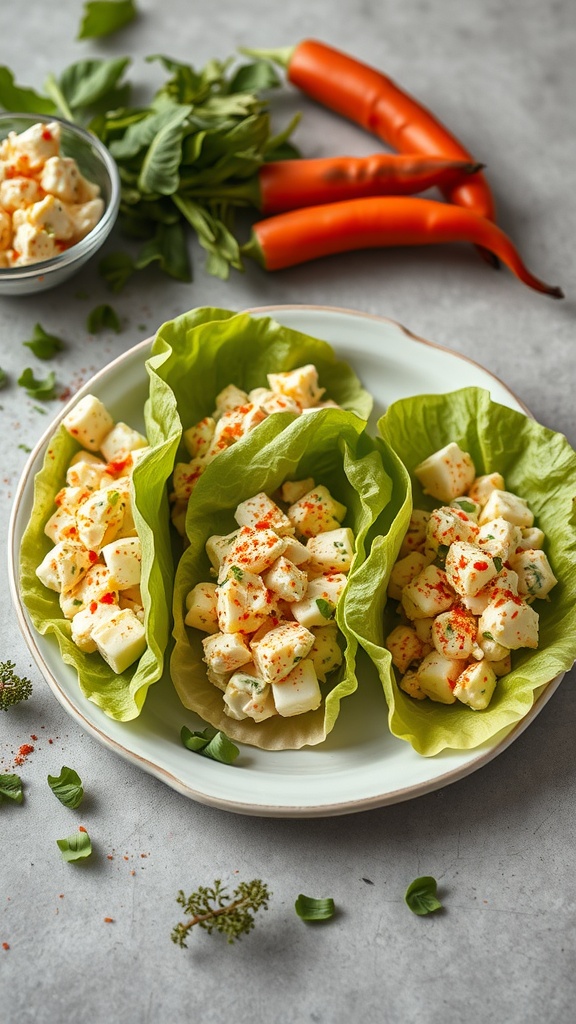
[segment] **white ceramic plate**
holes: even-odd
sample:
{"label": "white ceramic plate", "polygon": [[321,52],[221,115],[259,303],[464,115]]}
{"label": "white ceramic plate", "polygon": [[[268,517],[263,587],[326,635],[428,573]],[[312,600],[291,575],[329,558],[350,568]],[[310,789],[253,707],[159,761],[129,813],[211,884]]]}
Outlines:
{"label": "white ceramic plate", "polygon": [[[115,723],[80,693],[73,670],[62,662],[54,638],[39,636],[31,626],[17,589],[19,544],[32,507],[34,478],[56,425],[84,393],[97,394],[114,415],[143,430],[143,407],[149,385],[144,365],[152,344],[148,338],[102,369],[78,392],[41,439],[27,462],[15,499],[9,536],[9,571],[13,599],[24,636],[39,667],[60,703],[90,734],[123,757],[194,800],[234,812],[277,817],[309,817],[345,814],[406,800],[447,785],[480,768],[506,748],[530,724],[561,680],[553,680],[540,694],[531,711],[520,724],[473,751],[448,751],[426,759],[388,733],[382,688],[368,657],[361,655],[357,666],[363,685],[346,701],[335,728],[323,745],[296,751],[268,752],[245,746],[233,768],[188,752],[179,741],[181,725],[199,729],[203,723],[180,705],[168,676],[151,687],[142,715],[132,723]],[[352,365],[375,399],[374,422],[393,400],[418,393],[440,393],[467,386],[488,388],[494,400],[525,413],[529,412],[499,380],[470,360],[418,338],[393,321],[345,310],[302,305],[252,309],[254,315],[271,315],[285,325],[326,340]]]}

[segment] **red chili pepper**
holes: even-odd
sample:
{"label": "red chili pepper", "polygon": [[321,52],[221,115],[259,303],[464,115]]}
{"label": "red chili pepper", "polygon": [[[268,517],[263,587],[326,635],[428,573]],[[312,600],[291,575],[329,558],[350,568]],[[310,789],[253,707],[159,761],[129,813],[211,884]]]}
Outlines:
{"label": "red chili pepper", "polygon": [[502,260],[517,277],[528,286],[557,298],[564,297],[561,289],[541,281],[528,270],[511,240],[497,225],[472,211],[459,206],[422,198],[406,197],[379,197],[358,199],[306,208],[277,215],[253,224],[251,240],[242,247],[243,254],[256,259],[266,270],[278,270],[324,256],[358,249],[459,242],[469,242],[486,249]]}
{"label": "red chili pepper", "polygon": [[[452,133],[426,108],[381,72],[341,51],[316,40],[304,40],[294,47],[277,50],[243,50],[249,53],[274,60],[286,69],[288,80],[316,101],[361,126],[401,153],[417,153],[473,162],[473,157]],[[489,184],[479,171],[460,183],[446,187],[443,192],[451,202],[470,209],[487,218],[494,219],[495,205]]]}
{"label": "red chili pepper", "polygon": [[256,205],[266,215],[318,204],[379,195],[412,195],[433,187],[446,188],[455,185],[465,177],[476,173],[481,165],[465,160],[448,160],[443,157],[423,156],[416,154],[399,154],[379,153],[364,157],[341,156],[315,159],[297,159],[272,162],[262,165],[258,173],[258,195]]}

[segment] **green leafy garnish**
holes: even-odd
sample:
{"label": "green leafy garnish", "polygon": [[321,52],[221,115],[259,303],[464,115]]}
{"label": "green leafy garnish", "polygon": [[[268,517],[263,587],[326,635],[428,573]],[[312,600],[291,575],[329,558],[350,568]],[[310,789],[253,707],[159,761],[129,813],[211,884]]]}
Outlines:
{"label": "green leafy garnish", "polygon": [[22,803],[23,799],[23,792],[21,778],[16,774],[0,774],[0,805],[6,798],[17,803]]}
{"label": "green leafy garnish", "polygon": [[474,513],[476,509],[476,505],[473,503],[464,499],[456,499],[456,503],[461,510],[467,513]]}
{"label": "green leafy garnish", "polygon": [[431,876],[423,876],[417,878],[409,885],[405,895],[405,901],[412,912],[420,916],[423,916],[443,908],[437,897],[437,883],[435,878]]}
{"label": "green leafy garnish", "polygon": [[315,602],[321,615],[326,619],[330,619],[333,617],[335,610],[335,606],[330,602],[322,598],[317,598]]}
{"label": "green leafy garnish", "polygon": [[137,268],[133,260],[127,253],[119,252],[109,254],[101,259],[99,263],[99,271],[112,292],[120,292],[130,278],[135,272]]}
{"label": "green leafy garnish", "polygon": [[295,901],[295,908],[296,912],[301,919],[305,921],[322,921],[327,920],[333,917],[335,912],[335,906],[333,898],[316,898],[310,897],[300,894]]}
{"label": "green leafy garnish", "polygon": [[78,774],[71,768],[63,766],[59,776],[54,776],[48,775],[47,780],[52,791],[57,798],[63,805],[72,809],[76,809],[80,804],[84,796],[84,792],[81,780]]}
{"label": "green leafy garnish", "polygon": [[107,304],[101,304],[94,308],[89,314],[87,320],[87,330],[94,334],[106,329],[112,330],[119,334],[121,330],[121,323],[118,315],[111,305]]}
{"label": "green leafy garnish", "polygon": [[38,322],[34,327],[31,339],[22,343],[29,348],[38,359],[46,360],[53,358],[56,353],[63,350],[65,347],[63,340],[57,336],[47,333]]}
{"label": "green leafy garnish", "polygon": [[32,683],[27,677],[21,677],[15,673],[15,663],[9,660],[4,662],[0,662],[0,710],[7,710],[7,708],[16,704],[29,698],[32,692]]}
{"label": "green leafy garnish", "polygon": [[91,0],[85,3],[83,17],[78,34],[77,39],[97,38],[110,35],[124,27],[136,18],[137,10],[134,0]]}
{"label": "green leafy garnish", "polygon": [[497,573],[500,573],[502,569],[503,563],[503,561],[501,557],[495,556],[493,558],[493,562],[496,569]]}
{"label": "green leafy garnish", "polygon": [[88,858],[92,853],[92,846],[90,838],[87,832],[80,828],[79,831],[63,839],[56,840],[58,846],[64,861],[71,862]]}
{"label": "green leafy garnish", "polygon": [[4,388],[7,384],[8,380],[8,377],[5,371],[0,367],[0,389]]}
{"label": "green leafy garnish", "polygon": [[252,930],[254,926],[254,914],[261,908],[267,909],[271,894],[266,884],[257,878],[249,882],[240,883],[233,892],[231,899],[225,886],[217,879],[211,887],[200,886],[189,897],[180,889],[176,900],[183,908],[189,919],[176,925],[171,934],[172,941],[181,947],[187,948],[187,935],[196,924],[210,934],[214,931],[219,932],[227,937],[227,941],[231,944]]}
{"label": "green leafy garnish", "polygon": [[33,398],[44,401],[48,401],[54,397],[56,377],[54,371],[50,371],[43,380],[37,380],[31,368],[26,368],[21,374],[18,380],[18,384],[25,389],[28,395]]}
{"label": "green leafy garnish", "polygon": [[184,725],[181,730],[181,740],[184,746],[188,749],[225,764],[232,764],[239,755],[240,751],[224,733],[213,728],[209,727],[201,731],[192,731]]}
{"label": "green leafy garnish", "polygon": [[487,631],[483,631],[482,635],[483,637],[484,638],[489,640],[493,642],[496,642],[491,632]]}

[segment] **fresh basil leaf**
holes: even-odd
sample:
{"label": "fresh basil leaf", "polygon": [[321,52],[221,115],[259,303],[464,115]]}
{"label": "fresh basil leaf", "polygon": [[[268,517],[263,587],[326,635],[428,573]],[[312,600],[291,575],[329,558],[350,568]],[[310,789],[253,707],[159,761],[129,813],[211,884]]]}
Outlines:
{"label": "fresh basil leaf", "polygon": [[98,266],[99,272],[113,292],[120,292],[136,269],[134,261],[127,253],[120,252],[116,252],[107,255],[101,259]]}
{"label": "fresh basil leaf", "polygon": [[265,60],[260,60],[239,67],[228,85],[228,89],[230,93],[256,92],[281,86],[280,79],[271,63]]}
{"label": "fresh basil leaf", "polygon": [[25,388],[29,396],[36,399],[45,401],[53,398],[55,390],[55,375],[54,371],[50,371],[44,380],[36,380],[32,368],[26,368],[22,373],[18,379],[18,383],[21,387]]}
{"label": "fresh basil leaf", "polygon": [[296,912],[301,919],[305,921],[322,921],[327,920],[333,917],[335,912],[335,906],[333,898],[316,898],[310,897],[300,894],[295,901],[295,908]]}
{"label": "fresh basil leaf", "polygon": [[111,92],[115,88],[131,61],[130,57],[101,60],[95,59],[78,61],[66,68],[57,83],[59,89],[70,107],[74,109],[91,107]]}
{"label": "fresh basil leaf", "polygon": [[107,304],[101,304],[94,308],[89,314],[87,320],[87,329],[90,333],[94,334],[106,329],[114,330],[117,334],[121,332],[121,323],[118,315],[111,305]]}
{"label": "fresh basil leaf", "polygon": [[172,195],[179,187],[179,168],[182,156],[183,125],[192,110],[192,106],[174,105],[162,115],[161,122],[145,155],[139,175],[138,184],[140,191],[145,194]]}
{"label": "fresh basil leaf", "polygon": [[180,734],[183,745],[188,749],[225,764],[232,764],[239,755],[239,749],[229,739],[225,734],[211,727],[198,731],[193,732],[188,727],[183,726]]}
{"label": "fresh basil leaf", "polygon": [[142,247],[134,264],[136,269],[142,269],[157,261],[163,271],[180,281],[189,282],[192,278],[191,269],[186,241],[181,224],[177,223],[172,225],[159,224],[154,237]]}
{"label": "fresh basil leaf", "polygon": [[23,799],[22,779],[16,774],[0,774],[0,805],[4,799],[9,799],[17,803],[22,803]]}
{"label": "fresh basil leaf", "polygon": [[91,0],[85,4],[83,18],[78,32],[77,39],[97,38],[110,35],[124,27],[136,18],[137,12],[134,0]]}
{"label": "fresh basil leaf", "polygon": [[7,66],[0,66],[0,104],[6,111],[18,111],[24,113],[35,113],[47,115],[52,115],[56,113],[56,108],[52,100],[42,96],[30,88],[16,86],[12,71]]}
{"label": "fresh basil leaf", "polygon": [[64,349],[65,345],[62,339],[45,331],[38,322],[34,327],[31,339],[22,343],[27,347],[29,347],[35,356],[43,360],[47,360],[53,358],[56,353]]}
{"label": "fresh basil leaf", "polygon": [[57,798],[63,805],[72,809],[76,809],[80,804],[84,796],[84,792],[81,780],[76,771],[63,765],[59,776],[55,776],[47,775],[47,781],[52,791]]}
{"label": "fresh basil leaf", "polygon": [[92,846],[90,838],[87,832],[83,830],[79,831],[63,839],[56,840],[58,846],[64,861],[71,862],[87,858],[92,854]]}
{"label": "fresh basil leaf", "polygon": [[315,602],[322,616],[327,619],[331,619],[333,617],[335,610],[335,605],[334,605],[323,598],[317,598]]}
{"label": "fresh basil leaf", "polygon": [[412,912],[420,916],[423,916],[443,908],[437,897],[437,884],[436,879],[431,876],[423,876],[417,878],[409,885],[405,895],[405,901]]}
{"label": "fresh basil leaf", "polygon": [[8,377],[5,371],[0,367],[0,389],[5,388],[8,382]]}

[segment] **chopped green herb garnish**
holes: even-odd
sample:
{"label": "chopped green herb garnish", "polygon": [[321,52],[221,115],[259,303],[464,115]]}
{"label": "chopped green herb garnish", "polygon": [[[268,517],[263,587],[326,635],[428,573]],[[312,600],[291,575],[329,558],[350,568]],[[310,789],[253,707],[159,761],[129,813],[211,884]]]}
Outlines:
{"label": "chopped green herb garnish", "polygon": [[476,505],[475,504],[464,499],[460,499],[456,503],[461,510],[467,513],[474,513],[476,509]]}
{"label": "chopped green herb garnish", "polygon": [[106,282],[111,291],[116,292],[120,292],[127,282],[137,269],[132,259],[127,253],[117,252],[105,256],[99,263],[99,272]]}
{"label": "chopped green herb garnish", "polygon": [[436,879],[431,876],[423,876],[415,879],[409,886],[405,894],[405,901],[412,912],[420,916],[423,916],[441,909],[442,905],[437,898],[437,884]]}
{"label": "chopped green herb garnish", "polygon": [[121,323],[118,315],[111,305],[107,304],[101,304],[93,309],[90,313],[87,319],[87,330],[94,334],[106,329],[114,330],[117,334],[121,332]]}
{"label": "chopped green herb garnish", "polygon": [[322,921],[327,920],[333,917],[335,912],[335,906],[333,898],[316,898],[310,897],[300,894],[295,902],[295,908],[296,912],[301,919],[305,921]]}
{"label": "chopped green herb garnish", "polygon": [[493,556],[493,562],[496,569],[497,573],[500,573],[502,569],[503,563],[502,558],[497,556]]}
{"label": "chopped green herb garnish", "polygon": [[5,371],[0,367],[0,389],[6,387],[8,381],[8,377]]}
{"label": "chopped green herb garnish", "polygon": [[76,809],[80,804],[84,796],[84,792],[81,780],[79,776],[73,769],[63,766],[59,776],[54,776],[48,775],[47,780],[52,791],[57,798],[63,805],[72,809]]}
{"label": "chopped green herb garnish", "polygon": [[321,614],[324,618],[328,619],[332,618],[335,610],[335,606],[331,603],[322,598],[317,598],[315,602]]}
{"label": "chopped green herb garnish", "polygon": [[83,18],[77,36],[77,40],[108,36],[120,30],[136,18],[137,12],[135,0],[88,0],[84,6]]}
{"label": "chopped green herb garnish", "polygon": [[198,731],[193,732],[188,727],[183,726],[180,734],[183,745],[188,749],[219,762],[226,764],[232,764],[239,755],[240,751],[225,734],[211,727]]}
{"label": "chopped green herb garnish", "polygon": [[243,571],[238,565],[233,565],[230,569],[231,573],[237,581],[241,581],[244,575]]}
{"label": "chopped green herb garnish", "polygon": [[229,897],[226,887],[217,878],[212,887],[199,886],[189,897],[180,889],[176,900],[183,908],[189,919],[176,925],[171,934],[172,942],[186,949],[188,933],[196,924],[210,934],[215,931],[225,935],[230,944],[251,931],[254,926],[254,913],[261,908],[267,909],[271,894],[266,884],[259,879],[240,883]]}
{"label": "chopped green herb garnish", "polygon": [[92,853],[92,846],[90,838],[87,832],[80,828],[79,831],[66,838],[57,840],[56,841],[64,861],[71,862],[88,858]]}
{"label": "chopped green herb garnish", "polygon": [[18,384],[25,389],[28,395],[33,398],[45,401],[53,399],[55,391],[55,375],[54,371],[50,371],[44,380],[36,380],[32,368],[26,368],[22,373],[18,379]]}
{"label": "chopped green herb garnish", "polygon": [[22,443],[18,445],[18,449],[22,450],[27,453],[29,453],[33,450],[31,448],[23,443]]}
{"label": "chopped green herb garnish", "polygon": [[497,642],[494,639],[493,635],[488,631],[484,631],[482,634],[483,637],[493,642]]}
{"label": "chopped green herb garnish", "polygon": [[0,805],[6,798],[17,803],[22,803],[23,799],[23,792],[21,778],[16,774],[0,774]]}
{"label": "chopped green herb garnish", "polygon": [[56,353],[64,349],[65,345],[62,339],[55,335],[47,333],[39,323],[35,323],[31,339],[22,343],[29,348],[38,359],[47,360],[53,358]]}

